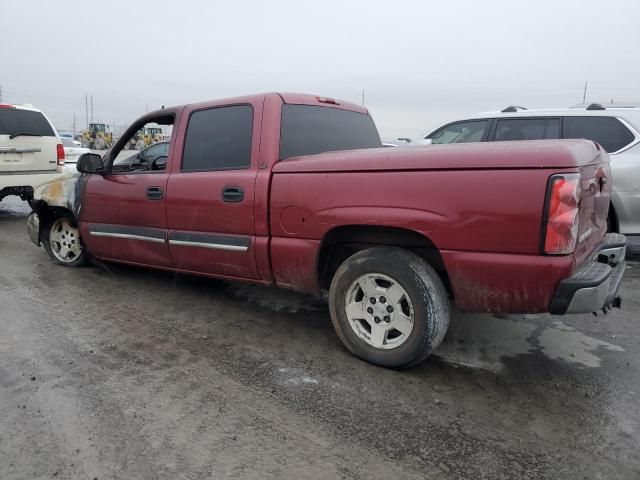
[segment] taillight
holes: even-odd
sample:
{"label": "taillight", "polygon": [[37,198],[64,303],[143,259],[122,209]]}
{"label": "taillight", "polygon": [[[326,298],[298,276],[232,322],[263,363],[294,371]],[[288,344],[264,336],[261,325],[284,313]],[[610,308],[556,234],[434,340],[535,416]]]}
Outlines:
{"label": "taillight", "polygon": [[543,253],[557,255],[573,253],[576,246],[579,222],[579,204],[581,191],[579,174],[558,174],[550,177],[547,189],[547,198],[543,221],[544,243]]}
{"label": "taillight", "polygon": [[60,173],[62,172],[65,162],[65,157],[64,148],[62,144],[57,144],[57,172]]}

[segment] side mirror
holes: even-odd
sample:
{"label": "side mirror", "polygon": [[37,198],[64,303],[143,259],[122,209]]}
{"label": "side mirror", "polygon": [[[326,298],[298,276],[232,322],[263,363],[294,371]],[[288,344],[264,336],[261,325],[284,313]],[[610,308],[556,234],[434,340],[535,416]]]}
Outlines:
{"label": "side mirror", "polygon": [[168,157],[163,155],[158,157],[154,159],[151,163],[150,169],[153,170],[165,170],[168,158]]}
{"label": "side mirror", "polygon": [[432,143],[432,139],[428,138],[424,138],[426,139],[422,139],[421,144],[424,145],[431,145]]}
{"label": "side mirror", "polygon": [[78,159],[77,164],[77,170],[82,173],[86,173],[93,174],[101,172],[104,168],[102,161],[102,157],[100,155],[92,153],[86,153],[81,155]]}

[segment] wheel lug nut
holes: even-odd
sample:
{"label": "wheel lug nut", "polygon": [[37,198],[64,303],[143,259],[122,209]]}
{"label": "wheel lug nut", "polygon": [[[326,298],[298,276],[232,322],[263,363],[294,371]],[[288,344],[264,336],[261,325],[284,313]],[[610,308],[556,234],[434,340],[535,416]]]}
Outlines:
{"label": "wheel lug nut", "polygon": [[381,319],[377,316],[375,317],[374,318],[374,322],[377,324],[381,322]]}
{"label": "wheel lug nut", "polygon": [[384,321],[387,323],[391,322],[390,321],[390,317],[388,316],[384,316]]}
{"label": "wheel lug nut", "polygon": [[382,303],[386,303],[386,298],[383,296],[380,297],[380,302]]}
{"label": "wheel lug nut", "polygon": [[373,309],[372,307],[368,307],[367,310],[367,311],[369,314],[373,314]]}
{"label": "wheel lug nut", "polygon": [[388,313],[392,313],[393,311],[393,307],[389,305],[386,308],[386,309]]}
{"label": "wheel lug nut", "polygon": [[374,304],[376,303],[376,299],[373,297],[371,297],[370,300],[371,303]]}

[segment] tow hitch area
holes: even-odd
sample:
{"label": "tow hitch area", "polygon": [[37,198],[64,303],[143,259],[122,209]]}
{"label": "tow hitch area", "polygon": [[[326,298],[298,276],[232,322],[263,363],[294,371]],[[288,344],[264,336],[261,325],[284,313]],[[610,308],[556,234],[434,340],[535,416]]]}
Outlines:
{"label": "tow hitch area", "polygon": [[623,277],[626,266],[624,259],[626,254],[626,239],[624,235],[618,234],[607,234],[591,262],[587,262],[570,277],[560,282],[557,288],[549,311],[557,316],[569,313],[585,313],[601,311],[605,314],[613,308],[621,308],[622,299],[617,293]]}

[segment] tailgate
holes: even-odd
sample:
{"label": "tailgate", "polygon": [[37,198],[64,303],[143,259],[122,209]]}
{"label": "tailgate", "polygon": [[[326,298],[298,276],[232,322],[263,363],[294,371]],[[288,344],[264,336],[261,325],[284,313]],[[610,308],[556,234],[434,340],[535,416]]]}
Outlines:
{"label": "tailgate", "polygon": [[575,253],[576,263],[581,264],[594,250],[602,241],[607,229],[607,219],[612,187],[612,182],[609,155],[601,149],[597,158],[598,162],[580,167],[581,183],[581,189],[578,236]]}

